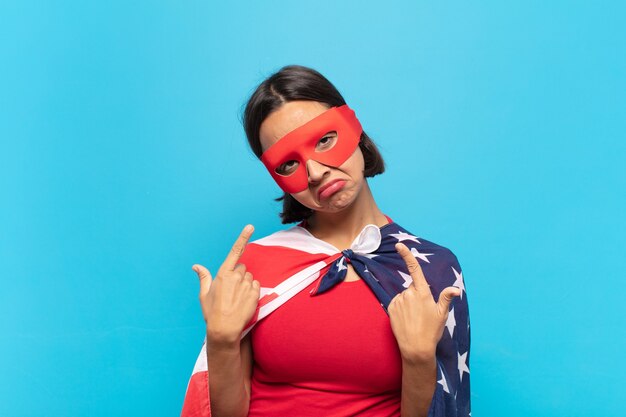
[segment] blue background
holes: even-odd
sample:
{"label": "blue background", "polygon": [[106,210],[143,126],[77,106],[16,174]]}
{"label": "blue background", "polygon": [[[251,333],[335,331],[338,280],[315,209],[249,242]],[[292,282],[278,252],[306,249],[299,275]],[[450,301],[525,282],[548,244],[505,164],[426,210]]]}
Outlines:
{"label": "blue background", "polygon": [[203,339],[204,324],[197,299],[198,283],[191,264],[202,263],[215,272],[243,224],[256,225],[255,239],[282,228],[277,215],[279,190],[247,147],[239,117],[248,96],[265,76],[292,62],[317,68],[338,87],[384,154],[388,172],[369,181],[382,211],[414,233],[452,249],[463,266],[472,318],[472,397],[474,416],[619,416],[623,408],[624,352],[625,149],[626,92],[626,8],[623,2],[535,1],[424,2],[416,0],[370,4],[361,1],[273,2],[31,1],[0,2],[0,416],[171,416],[179,414],[188,379]]}

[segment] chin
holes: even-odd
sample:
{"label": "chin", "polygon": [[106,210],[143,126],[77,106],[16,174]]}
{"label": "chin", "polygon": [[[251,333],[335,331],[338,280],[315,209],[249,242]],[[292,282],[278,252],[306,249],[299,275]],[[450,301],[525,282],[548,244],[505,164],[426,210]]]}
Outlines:
{"label": "chin", "polygon": [[351,188],[342,190],[328,199],[326,199],[321,202],[312,200],[310,194],[304,198],[298,198],[296,194],[291,194],[299,203],[308,208],[315,211],[328,212],[338,212],[348,207],[354,203],[359,192],[352,187]]}
{"label": "chin", "polygon": [[339,198],[332,198],[326,201],[322,207],[323,211],[333,212],[337,212],[342,210],[352,205],[356,199],[356,196],[351,193],[351,195],[347,195],[335,196]]}

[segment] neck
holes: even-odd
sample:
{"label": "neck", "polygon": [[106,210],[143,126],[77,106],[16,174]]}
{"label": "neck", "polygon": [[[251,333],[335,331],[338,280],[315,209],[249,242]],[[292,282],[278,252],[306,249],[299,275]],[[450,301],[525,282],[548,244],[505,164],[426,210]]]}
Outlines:
{"label": "neck", "polygon": [[307,220],[307,228],[311,234],[320,239],[328,242],[340,249],[348,248],[355,238],[367,224],[374,224],[380,227],[388,223],[387,219],[376,204],[368,184],[366,181],[356,200],[348,207],[338,212],[333,213],[317,211]]}

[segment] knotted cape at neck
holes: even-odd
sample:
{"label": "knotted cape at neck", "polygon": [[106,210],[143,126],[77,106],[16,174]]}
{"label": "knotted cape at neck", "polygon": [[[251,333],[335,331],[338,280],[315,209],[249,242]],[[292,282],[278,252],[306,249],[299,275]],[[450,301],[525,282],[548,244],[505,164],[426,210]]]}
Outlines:
{"label": "knotted cape at neck", "polygon": [[[242,338],[251,330],[253,326],[313,282],[318,280],[316,287],[310,291],[311,296],[320,296],[345,279],[349,263],[372,292],[374,298],[386,312],[390,302],[399,293],[408,288],[412,281],[404,261],[395,248],[396,243],[401,242],[406,245],[418,261],[436,299],[443,288],[450,285],[462,286],[460,271],[453,254],[447,249],[414,235],[387,217],[389,223],[380,227],[370,223],[364,227],[348,249],[341,250],[311,234],[301,223],[288,229],[279,231],[248,244],[240,260],[261,284],[261,293],[257,310],[242,334]],[[457,275],[460,279],[449,282],[441,277]],[[455,273],[442,274],[444,268],[452,268]]]}
{"label": "knotted cape at neck", "polygon": [[[242,333],[241,339],[260,321],[318,279],[317,285],[310,291],[310,296],[321,297],[334,286],[341,283],[346,278],[348,261],[372,292],[372,302],[378,302],[385,311],[394,296],[408,288],[412,281],[404,261],[394,248],[399,241],[405,244],[418,261],[436,302],[443,288],[454,286],[461,288],[461,295],[453,300],[443,334],[437,346],[437,383],[428,414],[429,417],[471,417],[469,366],[470,334],[469,313],[462,272],[456,257],[449,249],[414,235],[387,217],[389,223],[381,227],[371,224],[365,226],[348,249],[341,250],[314,236],[300,224],[251,242],[246,247],[240,260],[261,284],[261,291],[258,305],[254,315]],[[211,417],[207,355],[205,338],[187,387],[181,417]]]}

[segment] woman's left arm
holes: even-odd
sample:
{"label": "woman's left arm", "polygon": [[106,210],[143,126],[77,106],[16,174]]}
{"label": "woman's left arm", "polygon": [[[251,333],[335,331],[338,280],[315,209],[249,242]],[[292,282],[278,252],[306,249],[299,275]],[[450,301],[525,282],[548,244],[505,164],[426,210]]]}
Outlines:
{"label": "woman's left arm", "polygon": [[[398,243],[396,248],[405,261],[413,281],[409,288],[395,296],[388,308],[392,329],[398,343],[402,358],[402,386],[401,413],[402,417],[415,416],[466,416],[469,411],[469,375],[465,375],[466,390],[460,390],[460,381],[466,368],[459,365],[460,378],[452,373],[461,362],[468,360],[469,350],[469,329],[464,332],[457,331],[453,338],[455,317],[454,308],[460,311],[462,317],[467,317],[467,304],[463,297],[463,288],[458,288],[459,279],[454,279],[459,267],[455,257],[450,253],[453,259],[450,271],[452,285],[440,291],[437,303],[418,262],[405,245]],[[459,340],[461,332],[467,336],[467,340]],[[448,312],[452,302],[454,306],[450,316]],[[448,335],[442,336],[445,328]],[[458,325],[468,325],[459,321]]]}
{"label": "woman's left arm", "polygon": [[427,416],[436,387],[437,365],[435,357],[429,358],[412,358],[402,355],[402,380],[401,403],[401,417]]}

